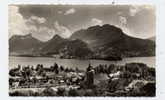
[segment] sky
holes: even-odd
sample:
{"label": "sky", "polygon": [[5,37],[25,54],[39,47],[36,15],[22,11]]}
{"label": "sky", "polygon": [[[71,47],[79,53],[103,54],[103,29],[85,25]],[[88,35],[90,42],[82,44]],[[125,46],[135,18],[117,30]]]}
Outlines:
{"label": "sky", "polygon": [[68,38],[69,37],[76,31],[82,29],[86,29],[91,26],[98,25],[102,26],[104,24],[109,24],[114,25],[121,28],[125,34],[135,37],[140,38],[148,38],[154,36],[155,36],[155,23],[156,25],[155,7],[151,5],[10,5],[8,6],[9,14],[9,21],[8,19],[9,25],[9,38],[14,35],[23,35],[32,34],[32,36],[42,41],[46,41],[50,40],[53,36],[57,34],[64,38]]}

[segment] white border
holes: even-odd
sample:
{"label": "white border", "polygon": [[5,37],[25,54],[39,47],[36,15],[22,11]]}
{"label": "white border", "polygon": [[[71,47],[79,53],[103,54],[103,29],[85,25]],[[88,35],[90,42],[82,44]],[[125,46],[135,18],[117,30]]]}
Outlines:
{"label": "white border", "polygon": [[43,100],[66,99],[75,99],[79,100],[86,99],[104,99],[121,100],[130,99],[130,100],[134,99],[139,100],[149,100],[153,99],[156,100],[160,100],[165,98],[165,80],[164,76],[165,70],[165,60],[164,62],[165,56],[165,44],[164,46],[165,39],[165,30],[164,26],[165,20],[165,1],[161,0],[115,0],[115,4],[152,4],[156,5],[156,73],[157,71],[156,75],[157,83],[156,81],[157,88],[157,92],[156,94],[157,96],[153,98],[148,97],[146,98],[142,97],[138,98],[134,97],[104,97],[106,98],[102,97],[83,97],[79,98],[79,97],[74,98],[62,97],[34,97],[36,98],[30,97],[27,98],[23,97],[9,97],[8,94],[8,4],[96,4],[94,5],[103,4],[112,4],[112,1],[114,0],[8,0],[10,1],[5,0],[1,0],[0,7],[0,13],[1,11],[0,18],[0,64],[0,99],[3,100],[10,100],[10,99],[15,100],[34,99],[39,100]]}
{"label": "white border", "polygon": [[155,1],[157,0],[154,1],[154,0],[9,0],[9,2],[7,3],[12,4],[74,4],[72,5],[81,4],[85,4],[87,5],[92,4],[96,5],[105,4],[112,4],[113,1],[116,3],[114,4],[152,4],[159,3]]}

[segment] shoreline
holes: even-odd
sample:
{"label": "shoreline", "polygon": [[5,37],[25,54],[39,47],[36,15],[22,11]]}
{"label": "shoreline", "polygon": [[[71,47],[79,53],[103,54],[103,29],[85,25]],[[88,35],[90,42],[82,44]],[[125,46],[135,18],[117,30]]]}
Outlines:
{"label": "shoreline", "polygon": [[[58,63],[60,65],[67,66],[71,66],[73,68],[77,67],[77,64],[79,64],[80,69],[82,69],[87,68],[84,66],[88,66],[89,62],[90,63],[95,66],[100,63],[101,64],[109,64],[107,65],[112,64],[123,65],[127,63],[134,62],[145,63],[150,67],[156,68],[154,67],[156,67],[155,63],[156,59],[156,57],[139,57],[129,58],[125,58],[121,61],[109,61],[103,60],[89,59],[91,60],[87,59],[86,60],[80,59],[62,59],[50,57],[23,57],[9,56],[9,68],[13,68],[15,67],[19,64],[26,65],[36,65],[38,63],[44,64],[44,66],[48,66],[47,67],[51,65],[54,61]],[[48,64],[47,61],[47,60],[49,60]],[[42,61],[46,61],[47,62],[42,62]],[[25,61],[27,60],[28,62]]]}
{"label": "shoreline", "polygon": [[[7,56],[10,57],[26,57],[33,58],[31,57],[38,58],[48,58],[61,59],[69,59],[82,60],[102,60],[104,59],[96,59],[90,58],[92,59],[88,58],[90,59],[83,59],[69,58],[59,58],[51,56],[22,56],[12,55]],[[133,58],[146,57],[144,58],[151,57],[157,58],[155,57],[157,56],[137,56],[133,57],[134,56],[130,57],[123,57],[122,59]],[[105,61],[112,61],[114,60],[103,60]],[[120,61],[122,60],[118,60],[116,61]]]}

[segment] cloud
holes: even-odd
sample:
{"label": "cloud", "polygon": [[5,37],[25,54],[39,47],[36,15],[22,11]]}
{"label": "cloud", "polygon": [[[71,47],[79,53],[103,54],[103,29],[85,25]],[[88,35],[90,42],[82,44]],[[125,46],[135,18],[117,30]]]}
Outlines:
{"label": "cloud", "polygon": [[47,22],[46,21],[46,19],[42,17],[35,16],[31,16],[30,19],[30,21],[35,21],[40,24]]}
{"label": "cloud", "polygon": [[[54,28],[50,28],[44,25],[40,26],[42,25],[38,25],[35,23],[42,24],[46,22],[46,19],[42,17],[32,16],[31,15],[28,19],[24,19],[22,15],[19,12],[19,7],[15,6],[10,6],[9,9],[9,34],[10,32],[9,37],[11,37],[13,35],[25,35],[31,33],[33,37],[34,37],[42,41],[46,41],[50,39],[56,34],[57,34],[64,38],[68,38],[71,34],[71,32],[68,28],[64,26],[59,24],[57,20],[54,24]],[[72,9],[71,12],[73,13]]]}
{"label": "cloud", "polygon": [[46,26],[41,26],[36,29],[38,30],[33,30],[32,34],[34,35],[32,36],[42,41],[46,41],[51,39],[53,36],[57,34],[58,35],[64,38],[67,38],[71,36],[71,32],[68,28],[64,26],[59,24],[57,20],[54,24],[54,27],[52,28],[50,28]]}
{"label": "cloud", "polygon": [[67,15],[75,13],[77,11],[73,8],[72,8],[68,10],[63,14],[66,15]]}
{"label": "cloud", "polygon": [[103,23],[103,21],[99,19],[95,18],[92,18],[91,21],[91,26],[98,25],[102,25]]}
{"label": "cloud", "polygon": [[130,16],[134,16],[138,13],[143,10],[147,10],[150,11],[154,9],[154,6],[150,5],[141,5],[143,6],[137,5],[134,5],[130,6],[129,10],[129,14]]}
{"label": "cloud", "polygon": [[126,17],[120,16],[119,17],[119,22],[121,26],[125,26],[127,24],[127,20]]}
{"label": "cloud", "polygon": [[127,22],[127,18],[123,16],[119,16],[119,24],[117,25],[116,26],[121,28],[124,33],[130,36],[134,36],[133,35],[131,32],[130,28],[128,28]]}
{"label": "cloud", "polygon": [[49,28],[45,26],[41,26],[31,34],[33,34],[33,38],[34,37],[42,41],[46,41],[52,38],[56,33],[54,29]]}
{"label": "cloud", "polygon": [[62,14],[64,12],[62,11],[58,11],[58,14]]}
{"label": "cloud", "polygon": [[40,24],[45,22],[46,20],[45,18],[41,18],[36,16],[32,16],[28,19],[24,19],[22,15],[19,12],[19,7],[15,6],[9,6],[9,38],[14,35],[25,35],[31,33],[33,37],[35,37],[40,40],[45,41],[50,39],[55,33],[55,31],[54,30],[49,28],[45,26],[42,26],[38,27],[32,22],[36,21],[37,23],[41,23]]}
{"label": "cloud", "polygon": [[155,7],[152,5],[144,5],[144,9],[153,10]]}
{"label": "cloud", "polygon": [[10,38],[13,34],[22,35],[28,34],[28,30],[32,28],[32,27],[27,26],[26,23],[26,22],[23,17],[19,12],[19,8],[16,6],[10,6],[9,9],[9,36]]}
{"label": "cloud", "polygon": [[71,32],[68,28],[64,26],[59,24],[57,20],[54,24],[55,29],[58,35],[59,35],[64,38],[66,38],[70,37],[72,33]]}
{"label": "cloud", "polygon": [[122,15],[122,12],[120,11],[116,13],[118,14],[116,15]]}
{"label": "cloud", "polygon": [[129,12],[130,16],[135,16],[141,9],[137,6],[130,6]]}

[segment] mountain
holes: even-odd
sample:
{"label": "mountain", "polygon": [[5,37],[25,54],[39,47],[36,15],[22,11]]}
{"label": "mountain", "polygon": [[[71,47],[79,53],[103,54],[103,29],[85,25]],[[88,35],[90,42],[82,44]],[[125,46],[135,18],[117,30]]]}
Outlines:
{"label": "mountain", "polygon": [[92,52],[89,48],[87,44],[88,43],[83,42],[82,40],[77,39],[73,40],[70,40],[66,43],[65,48],[60,51],[63,52],[63,53],[68,55],[69,56],[73,58],[90,58],[92,54]]}
{"label": "mountain", "polygon": [[115,26],[107,24],[106,24],[102,26],[93,26],[86,29],[81,30],[74,32],[70,38],[71,39],[79,39],[87,43],[88,43],[89,47],[92,49],[95,54],[95,56],[100,56],[104,57],[113,56],[120,56],[124,57],[137,56],[154,56],[155,54],[155,44],[153,41],[146,39],[142,39],[131,37],[127,35],[119,28]]}
{"label": "mountain", "polygon": [[71,39],[78,39],[82,40],[87,43],[92,47],[93,47],[97,46],[96,47],[104,44],[108,42],[111,42],[119,40],[122,37],[123,33],[122,35],[122,31],[121,29],[114,26],[112,25],[106,24],[102,26],[98,26],[100,25],[89,27],[88,29],[84,30],[80,30],[74,33],[70,38]]}
{"label": "mountain", "polygon": [[148,38],[149,40],[156,41],[156,37],[155,36],[151,36],[153,37]]}
{"label": "mountain", "polygon": [[41,53],[48,54],[55,54],[59,53],[59,51],[60,49],[65,47],[65,45],[68,40],[63,38],[58,35],[55,35],[53,38],[44,43],[44,45],[43,45],[41,50],[40,51]]}
{"label": "mountain", "polygon": [[142,39],[131,37],[127,35],[119,28],[115,26],[107,24],[106,24],[102,26],[93,26],[86,29],[79,30],[73,33],[71,37],[66,39],[63,38],[58,35],[56,35],[51,39],[45,42],[42,42],[34,38],[31,34],[23,36],[17,36],[19,35],[12,36],[9,40],[9,47],[10,55],[22,55],[27,56],[25,55],[36,56],[57,56],[63,58],[84,58],[105,59],[119,59],[122,57],[128,57],[149,56],[155,56],[155,42],[148,39]]}
{"label": "mountain", "polygon": [[31,54],[38,51],[41,46],[42,46],[43,42],[42,42],[38,40],[31,36],[33,35],[29,34],[24,36],[16,35],[12,36],[9,40],[9,49],[10,55],[25,54]]}
{"label": "mountain", "polygon": [[62,58],[85,58],[91,54],[92,53],[90,49],[89,49],[87,44],[84,42],[78,39],[73,40],[65,39],[61,37],[58,35],[56,35],[51,39],[45,42],[42,42],[32,37],[30,33],[29,35],[21,36],[16,35],[11,37],[9,40],[9,49],[10,55],[25,56],[49,56],[58,55]]}
{"label": "mountain", "polygon": [[46,55],[60,55],[60,57],[65,58],[83,58],[88,56],[91,52],[86,43],[78,39],[73,40],[65,39],[59,36],[60,35],[55,35],[53,38],[46,42],[44,46],[43,46],[41,50],[41,54]]}

